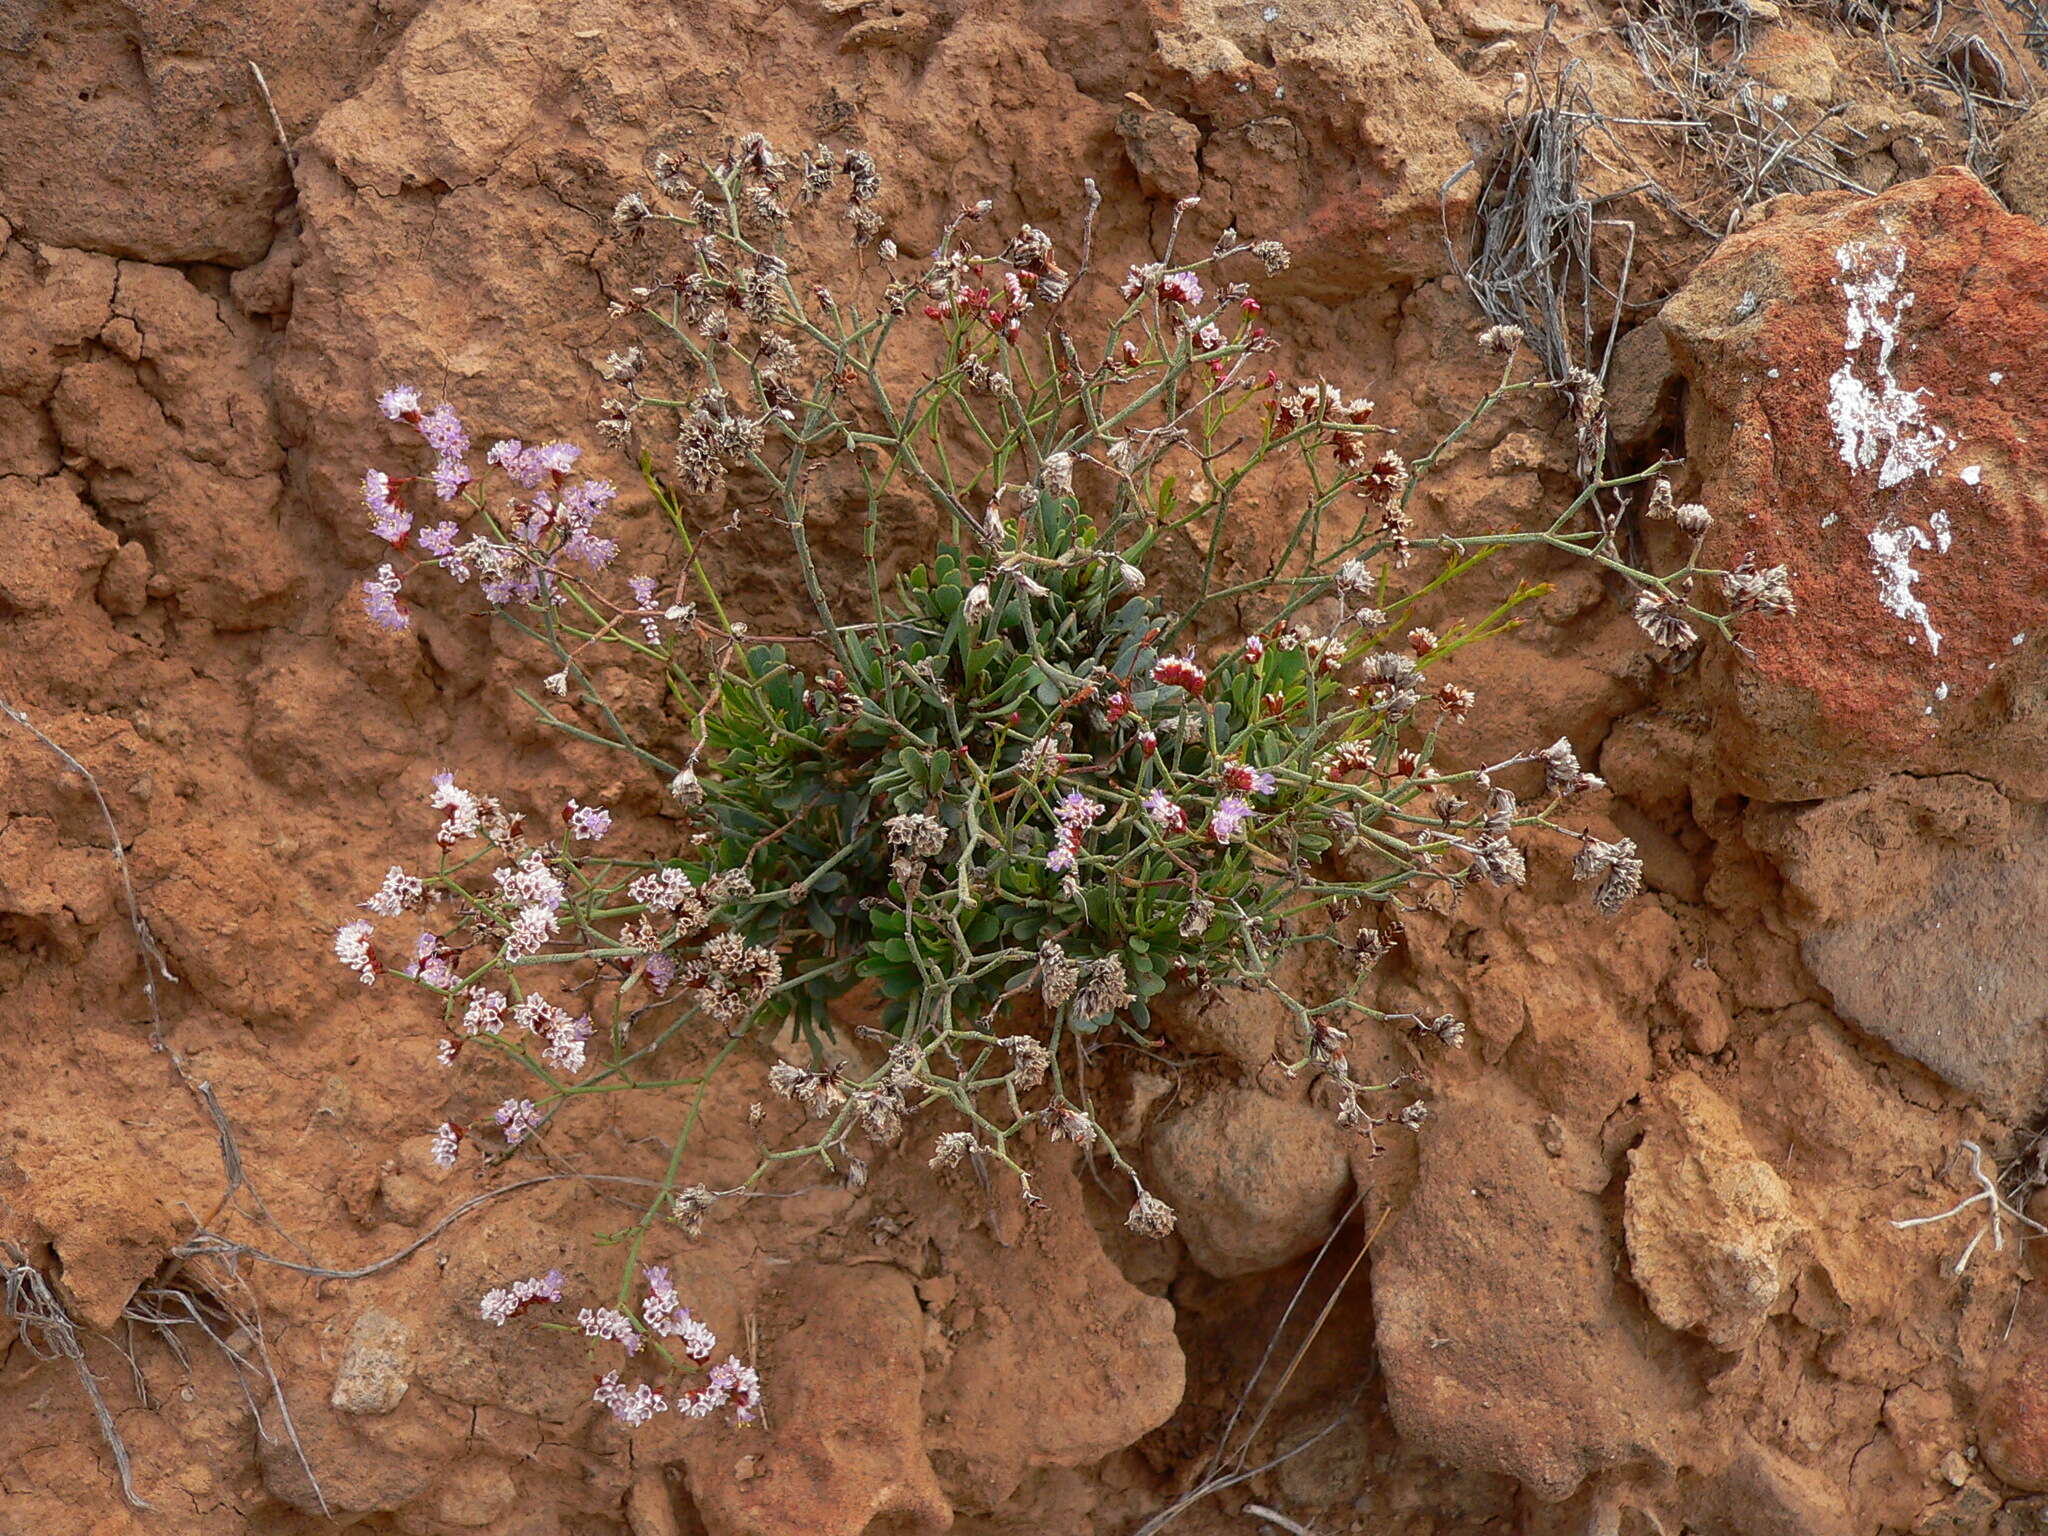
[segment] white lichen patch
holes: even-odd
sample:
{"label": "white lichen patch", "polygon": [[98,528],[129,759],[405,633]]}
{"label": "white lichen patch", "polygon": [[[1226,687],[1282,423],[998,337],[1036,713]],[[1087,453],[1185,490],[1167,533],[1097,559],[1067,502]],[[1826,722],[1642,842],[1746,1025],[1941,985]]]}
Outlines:
{"label": "white lichen patch", "polygon": [[1981,466],[1975,464],[1964,467],[1959,473],[1959,477],[1964,483],[1974,486],[1981,482]]}
{"label": "white lichen patch", "polygon": [[1876,471],[1880,489],[1898,485],[1916,474],[1931,473],[1954,442],[1947,432],[1927,418],[1920,390],[1906,391],[1891,366],[1903,317],[1915,298],[1902,284],[1907,258],[1902,245],[1875,252],[1866,242],[1852,241],[1834,252],[1843,275],[1838,281],[1847,302],[1845,350],[1852,355],[1830,379],[1828,414],[1837,436],[1839,454],[1853,473]]}
{"label": "white lichen patch", "polygon": [[1888,513],[1868,536],[1880,603],[1897,618],[1915,624],[1927,638],[1931,654],[1939,655],[1942,636],[1933,626],[1928,608],[1912,591],[1922,574],[1913,567],[1912,558],[1916,552],[1946,553],[1953,539],[1945,512],[1938,512],[1933,519],[1934,534]]}

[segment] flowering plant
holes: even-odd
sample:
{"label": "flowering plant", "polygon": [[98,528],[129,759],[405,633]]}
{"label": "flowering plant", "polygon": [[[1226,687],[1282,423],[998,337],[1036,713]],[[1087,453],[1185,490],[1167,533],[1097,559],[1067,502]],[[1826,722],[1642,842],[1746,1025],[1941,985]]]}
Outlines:
{"label": "flowering plant", "polygon": [[[1342,1122],[1369,1134],[1379,1122],[1347,1060],[1346,1018],[1395,1018],[1455,1046],[1462,1024],[1376,1011],[1370,970],[1389,947],[1373,914],[1412,902],[1421,887],[1520,884],[1525,828],[1577,841],[1574,871],[1612,911],[1639,888],[1635,850],[1562,825],[1560,807],[1595,784],[1564,741],[1485,766],[1439,767],[1439,748],[1476,699],[1432,670],[1511,623],[1530,586],[1483,616],[1433,633],[1420,618],[1457,578],[1502,548],[1537,544],[1588,560],[1628,583],[1652,639],[1683,647],[1745,610],[1789,608],[1782,573],[1702,566],[1706,516],[1649,472],[1588,484],[1547,526],[1458,539],[1417,530],[1409,509],[1418,479],[1494,403],[1521,392],[1561,389],[1597,450],[1598,384],[1516,377],[1516,336],[1494,331],[1501,381],[1444,445],[1407,464],[1369,403],[1325,384],[1283,384],[1248,276],[1286,267],[1285,249],[1232,233],[1194,260],[1167,246],[1088,307],[1088,228],[1072,275],[1032,226],[987,253],[971,239],[989,205],[967,209],[914,261],[881,235],[874,165],[862,152],[787,160],[753,137],[697,180],[664,159],[655,178],[673,212],[629,194],[615,215],[625,239],[676,243],[673,277],[635,293],[666,367],[639,345],[608,358],[604,437],[633,446],[669,546],[659,566],[615,582],[614,486],[580,474],[574,445],[498,442],[474,473],[470,439],[452,409],[394,389],[381,405],[435,450],[430,473],[365,479],[371,530],[396,552],[362,591],[372,620],[403,627],[401,559],[465,584],[555,658],[536,706],[563,731],[617,748],[661,778],[683,831],[662,859],[608,855],[609,810],[570,801],[546,832],[444,774],[433,787],[442,859],[431,875],[394,870],[367,906],[374,915],[435,914],[401,970],[445,1005],[444,1062],[476,1046],[510,1057],[536,1084],[496,1110],[496,1142],[522,1147],[583,1094],[684,1088],[657,1061],[679,1030],[766,1034],[787,1026],[800,1047],[769,1078],[813,1123],[733,1191],[685,1182],[685,1130],[629,1247],[616,1307],[584,1310],[580,1326],[632,1353],[675,1334],[688,1361],[708,1359],[657,1267],[637,1318],[627,1304],[643,1241],[663,1216],[694,1231],[715,1201],[751,1192],[785,1160],[813,1157],[853,1178],[916,1117],[932,1125],[931,1164],[1005,1167],[1032,1202],[1031,1140],[1078,1142],[1132,1181],[1132,1228],[1161,1236],[1174,1221],[1097,1117],[1078,1068],[1106,1034],[1149,1039],[1155,1003],[1226,983],[1272,991],[1298,1025],[1286,1069],[1327,1078]],[[760,639],[726,613],[705,556],[739,501],[763,502],[788,541],[809,612],[796,635]],[[879,303],[862,307],[794,276],[791,220],[843,186],[853,237],[885,274]],[[1624,560],[1609,506],[1636,496],[1683,531],[1684,558],[1661,576]],[[864,554],[851,592],[829,588],[810,530],[815,507],[835,495],[860,507]],[[907,495],[939,524],[927,558],[885,583],[878,536],[884,506]],[[1353,979],[1337,996],[1296,997],[1282,962],[1310,945],[1342,951]],[[666,707],[628,722],[594,673],[602,662],[657,678]],[[1273,546],[1239,559],[1236,512],[1254,498],[1298,507]],[[338,935],[338,956],[371,982],[386,965],[369,921]],[[612,1375],[598,1396],[627,1420],[666,1400]],[[495,1322],[561,1288],[531,1280],[484,1303]],[[756,1387],[723,1367],[711,1386],[751,1413]],[[452,1162],[464,1131],[444,1124],[436,1154]],[[550,998],[601,996],[602,1018]]]}

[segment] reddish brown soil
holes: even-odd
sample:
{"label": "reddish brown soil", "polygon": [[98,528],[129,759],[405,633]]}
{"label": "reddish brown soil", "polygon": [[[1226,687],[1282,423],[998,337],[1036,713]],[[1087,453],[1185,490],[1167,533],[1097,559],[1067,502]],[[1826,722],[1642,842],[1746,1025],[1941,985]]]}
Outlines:
{"label": "reddish brown soil", "polygon": [[[1097,263],[1143,258],[1176,197],[1199,191],[1195,239],[1234,223],[1295,248],[1268,311],[1298,368],[1370,393],[1416,447],[1447,430],[1493,375],[1441,237],[1439,190],[1498,126],[1542,8],[1383,0],[750,3],[54,0],[0,9],[0,690],[98,777],[168,970],[156,1021],[93,795],[28,733],[0,720],[1,1258],[48,1278],[75,1323],[148,1508],[128,1507],[75,1370],[35,1331],[0,1336],[0,1535],[318,1531],[324,1505],[363,1531],[749,1536],[1130,1531],[1198,1478],[1333,1213],[1363,1196],[1327,1260],[1350,1277],[1254,1442],[1252,1465],[1335,1423],[1305,1451],[1188,1509],[1175,1532],[1258,1531],[1253,1503],[1320,1532],[1991,1532],[2046,1529],[2048,1320],[2012,1232],[1951,1275],[1983,1212],[1899,1231],[1971,1192],[1961,1141],[2015,1157],[2038,1115],[2041,1026],[2040,686],[2006,684],[1953,742],[1858,731],[1842,712],[1759,697],[1743,657],[1663,668],[1597,578],[1559,567],[1530,624],[1467,666],[1483,702],[1461,747],[1476,758],[1569,736],[1611,785],[1585,824],[1641,845],[1650,889],[1614,923],[1589,910],[1554,849],[1534,859],[1531,888],[1413,921],[1381,1002],[1469,1019],[1467,1051],[1429,1060],[1427,1128],[1372,1159],[1264,1064],[1273,1023],[1236,1010],[1181,1030],[1182,1060],[1121,1067],[1110,1101],[1167,1176],[1211,1205],[1186,1242],[1140,1243],[1090,1173],[1043,1150],[1042,1212],[905,1155],[880,1160],[865,1191],[815,1188],[658,1244],[720,1335],[758,1350],[770,1415],[754,1430],[664,1421],[632,1438],[593,1417],[584,1349],[474,1317],[484,1287],[552,1263],[603,1284],[628,1204],[574,1178],[512,1191],[443,1227],[460,1202],[539,1169],[437,1170],[424,1131],[493,1103],[503,1085],[439,1072],[430,1019],[394,989],[357,987],[326,953],[333,927],[424,834],[423,787],[444,766],[518,803],[595,795],[657,837],[654,796],[605,759],[542,731],[514,695],[532,666],[453,595],[423,596],[413,634],[372,630],[348,590],[371,562],[354,483],[400,445],[371,398],[401,378],[453,399],[481,435],[587,434],[601,390],[592,363],[629,334],[604,308],[647,260],[605,218],[661,143],[700,153],[741,132],[866,145],[884,165],[891,230],[913,248],[964,200],[1072,236],[1087,174],[1107,192]],[[1623,347],[1612,383],[1617,434],[1642,462],[1688,433],[1691,485],[1748,499],[1860,495],[1722,451],[1748,405],[1742,337],[1685,384],[1654,329]],[[1877,92],[1873,46],[1786,11],[1751,62],[1766,87],[1869,117],[1866,185],[1956,158],[1954,131]],[[1573,484],[1556,406],[1529,402],[1494,418],[1446,464],[1420,507],[1435,527],[1467,531],[1552,506]],[[556,1171],[646,1173],[680,1108],[622,1105],[552,1150]],[[693,1156],[711,1185],[749,1171],[767,1048],[720,1080]],[[1591,174],[1617,193],[1651,170],[1689,206],[1722,215],[1713,169],[1652,129],[1624,129]],[[1611,206],[1640,224],[1634,326],[1708,254],[1708,239],[1640,193]],[[1619,117],[1657,114],[1601,9],[1568,7],[1550,58],[1583,57],[1596,100]],[[1961,407],[1988,363],[1958,352],[1940,364],[1954,418],[2024,441],[2027,402]],[[2002,479],[2023,573],[1987,614],[2042,591],[2039,512]],[[172,1252],[199,1227],[345,1279]],[[386,1342],[389,1412],[340,1411],[331,1392]],[[737,602],[770,614],[789,596],[760,546],[726,573]],[[1773,681],[1828,676],[1789,628],[1772,641]],[[179,1353],[135,1316],[187,1299]],[[1927,588],[1954,605],[1997,572],[1951,569]],[[1824,466],[1826,417],[1784,421],[1762,409]],[[1868,579],[1867,561],[1844,543],[1817,590]],[[1326,1266],[1295,1311],[1284,1354],[1336,1283]],[[1987,254],[2039,249],[2039,230],[2003,224]],[[1955,911],[1973,925],[1964,969],[1937,924]],[[1811,252],[1779,267],[1821,309]],[[1390,1038],[1360,1044],[1396,1072],[1416,1059]],[[2004,345],[1978,314],[1951,348]],[[1997,1004],[1957,1003],[1997,963]],[[289,153],[245,61],[263,65]]]}

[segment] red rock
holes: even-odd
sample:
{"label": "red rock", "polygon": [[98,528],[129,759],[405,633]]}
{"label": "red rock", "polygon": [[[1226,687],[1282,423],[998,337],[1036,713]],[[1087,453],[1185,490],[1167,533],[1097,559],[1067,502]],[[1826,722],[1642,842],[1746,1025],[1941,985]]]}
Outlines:
{"label": "red rock", "polygon": [[1947,170],[1869,200],[1839,193],[1783,200],[1723,245],[1665,307],[1661,321],[1689,383],[1686,450],[1717,520],[1715,555],[1789,566],[1800,610],[1796,618],[1746,627],[1747,654],[1711,661],[1722,697],[1723,754],[1742,788],[1775,799],[1814,798],[1853,789],[1888,771],[1966,766],[2009,783],[2042,783],[2048,757],[2012,749],[2048,740],[2048,717],[2035,696],[2048,647],[2038,641],[2048,609],[2048,441],[2031,424],[2048,384],[2048,357],[2033,341],[2048,324],[2048,230],[2006,212],[1972,175]]}
{"label": "red rock", "polygon": [[2003,1380],[1985,1399],[1978,1425],[1978,1442],[1987,1465],[2002,1481],[2027,1492],[2048,1492],[2048,1349],[2037,1348],[2020,1355]]}

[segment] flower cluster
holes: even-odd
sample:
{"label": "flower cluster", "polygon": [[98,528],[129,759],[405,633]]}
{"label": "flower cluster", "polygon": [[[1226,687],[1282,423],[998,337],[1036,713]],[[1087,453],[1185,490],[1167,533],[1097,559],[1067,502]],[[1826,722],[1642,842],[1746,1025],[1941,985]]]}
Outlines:
{"label": "flower cluster", "polygon": [[[669,1410],[698,1419],[729,1406],[735,1423],[750,1423],[758,1416],[761,1398],[758,1372],[734,1356],[705,1369],[718,1348],[715,1333],[684,1306],[664,1266],[646,1266],[642,1276],[647,1289],[639,1320],[615,1307],[580,1308],[573,1330],[592,1340],[616,1345],[630,1358],[649,1348],[676,1370],[700,1369],[705,1379],[699,1387],[663,1393],[647,1382],[626,1385],[615,1368],[601,1378],[591,1398],[624,1426],[634,1428]],[[499,1326],[541,1304],[563,1301],[564,1275],[553,1269],[544,1276],[519,1280],[487,1292],[478,1304],[481,1319]]]}
{"label": "flower cluster", "polygon": [[[616,541],[596,531],[615,499],[617,490],[609,480],[575,475],[582,449],[562,440],[531,447],[517,440],[496,441],[485,454],[485,464],[501,474],[517,494],[494,502],[467,462],[471,439],[454,408],[445,402],[423,412],[418,389],[406,385],[389,391],[378,402],[384,416],[413,426],[438,456],[431,472],[398,477],[374,468],[366,472],[362,491],[372,534],[400,553],[418,552],[415,568],[436,567],[459,584],[474,580],[492,605],[550,608],[563,601],[562,580],[573,562],[588,574],[603,571],[618,554]],[[395,631],[410,627],[410,617],[398,599],[405,578],[388,562],[362,588],[364,610],[373,623]],[[424,523],[413,502],[428,493],[455,515]]]}

